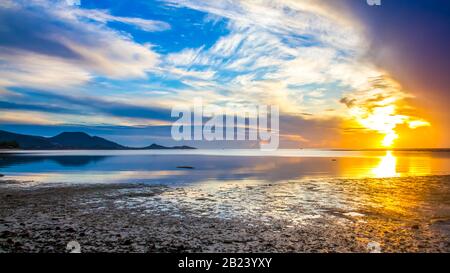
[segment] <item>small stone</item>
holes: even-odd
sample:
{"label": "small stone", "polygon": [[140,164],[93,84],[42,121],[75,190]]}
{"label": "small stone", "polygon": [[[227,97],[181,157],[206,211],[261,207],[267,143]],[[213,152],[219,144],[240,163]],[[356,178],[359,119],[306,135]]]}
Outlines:
{"label": "small stone", "polygon": [[66,232],[71,232],[71,233],[76,231],[74,228],[70,227],[66,229]]}
{"label": "small stone", "polygon": [[5,231],[0,234],[0,238],[6,238],[10,236],[11,236],[12,233],[8,231]]}
{"label": "small stone", "polygon": [[420,226],[416,224],[417,225],[414,225],[410,228],[417,230],[421,227]]}

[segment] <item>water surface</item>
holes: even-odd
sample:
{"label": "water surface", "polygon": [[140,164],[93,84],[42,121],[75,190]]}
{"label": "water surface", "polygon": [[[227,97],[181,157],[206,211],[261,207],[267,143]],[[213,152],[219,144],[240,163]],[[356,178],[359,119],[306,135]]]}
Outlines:
{"label": "water surface", "polygon": [[[262,152],[258,150],[166,150],[110,151],[78,151],[31,151],[9,152],[0,154],[0,172],[8,179],[27,180],[36,183],[104,183],[131,182],[169,184],[185,184],[228,181],[254,181],[271,182],[294,181],[306,178],[376,178],[445,175],[450,174],[450,152],[412,151],[405,152],[365,151],[296,150],[280,150],[273,152]],[[184,166],[192,169],[178,168]]]}

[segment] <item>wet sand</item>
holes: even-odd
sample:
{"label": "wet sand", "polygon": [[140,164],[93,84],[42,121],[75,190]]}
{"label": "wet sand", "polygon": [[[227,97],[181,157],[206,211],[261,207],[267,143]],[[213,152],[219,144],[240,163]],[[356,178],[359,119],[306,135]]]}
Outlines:
{"label": "wet sand", "polygon": [[379,250],[383,252],[450,252],[450,176],[429,176],[425,177],[371,179],[308,179],[283,183],[243,182],[225,182],[176,187],[157,185],[133,184],[34,185],[27,182],[0,180],[0,252],[66,252],[67,242],[74,240],[80,243],[82,252],[369,252],[371,245],[380,246]]}

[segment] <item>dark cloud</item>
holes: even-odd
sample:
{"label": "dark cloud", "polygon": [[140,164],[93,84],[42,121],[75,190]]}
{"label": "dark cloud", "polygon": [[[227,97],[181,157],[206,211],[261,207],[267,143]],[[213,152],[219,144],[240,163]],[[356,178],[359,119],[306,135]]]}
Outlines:
{"label": "dark cloud", "polygon": [[19,103],[3,101],[0,101],[0,109],[9,110],[18,110],[33,111],[37,111],[51,113],[65,113],[74,114],[78,112],[75,110],[53,105],[45,104],[41,104]]}
{"label": "dark cloud", "polygon": [[352,108],[355,104],[356,103],[356,99],[351,99],[347,97],[343,97],[345,98],[340,99],[340,103],[341,103],[345,104],[348,108]]}
{"label": "dark cloud", "polygon": [[[70,114],[86,115],[99,113],[117,117],[151,119],[167,121],[173,120],[171,117],[171,110],[152,106],[141,106],[112,101],[98,97],[86,96],[72,96],[60,94],[44,92],[32,91],[28,90],[20,93],[25,96],[20,101],[12,102],[0,101],[0,109],[37,111],[49,113]],[[28,103],[32,101],[35,103]]]}
{"label": "dark cloud", "polygon": [[[38,12],[34,9],[18,9],[13,12],[8,9],[0,9],[0,46],[6,48],[11,48],[24,50],[41,54],[73,59],[77,59],[81,57],[59,41],[51,37],[52,33],[63,33],[74,39],[79,30],[73,33],[66,30],[74,28],[66,23],[60,21],[52,20],[52,16],[47,13],[43,9]],[[79,37],[82,37],[82,32]]]}

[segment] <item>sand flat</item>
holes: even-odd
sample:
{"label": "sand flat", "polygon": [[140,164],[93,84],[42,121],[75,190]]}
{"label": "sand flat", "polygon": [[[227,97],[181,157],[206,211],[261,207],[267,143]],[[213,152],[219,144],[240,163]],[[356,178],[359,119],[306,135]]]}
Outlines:
{"label": "sand flat", "polygon": [[67,242],[74,240],[80,243],[83,252],[368,252],[372,244],[379,245],[382,252],[450,252],[450,176],[425,176],[427,177],[370,179],[321,179],[294,181],[283,183],[241,183],[231,182],[214,186],[210,184],[180,187],[172,187],[161,185],[127,184],[24,186],[24,182],[3,180],[0,190],[0,251],[5,252],[65,252]]}

